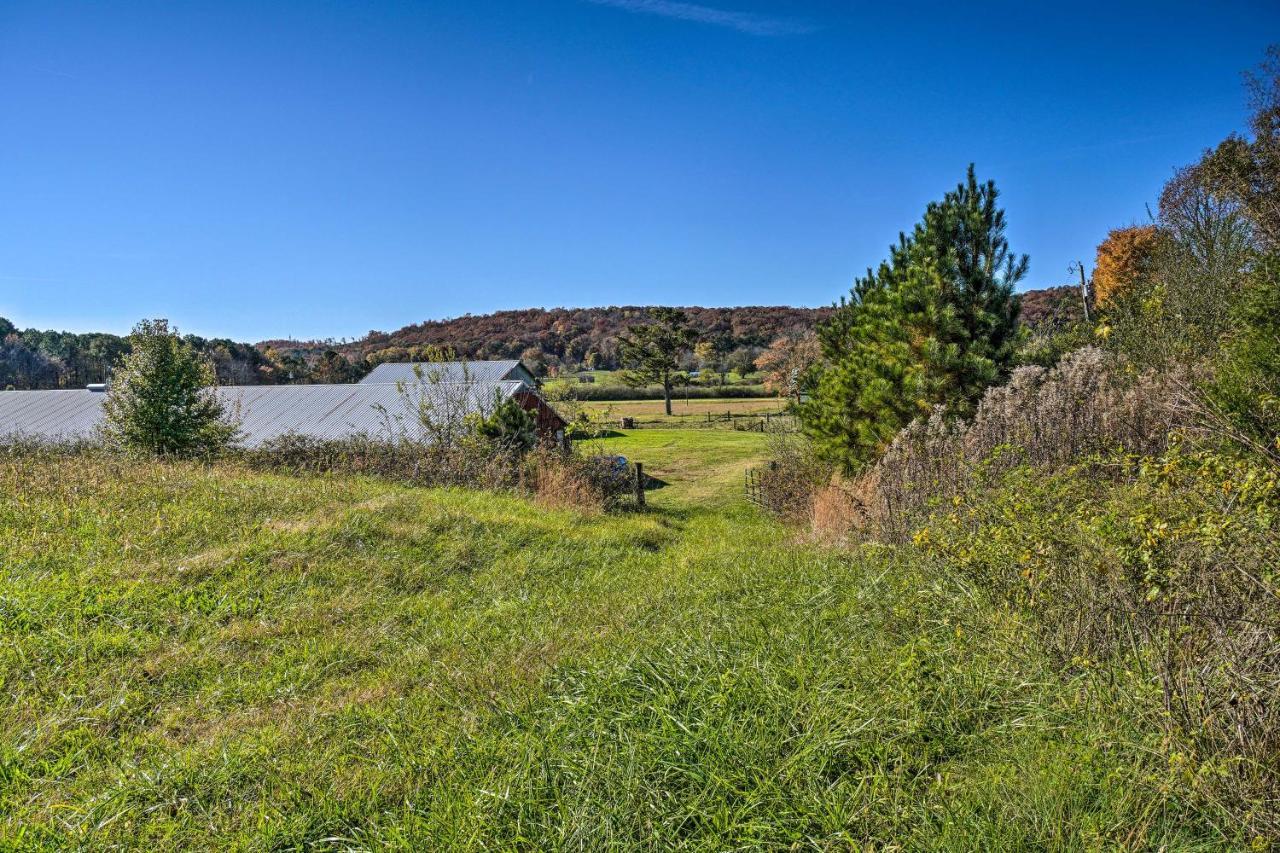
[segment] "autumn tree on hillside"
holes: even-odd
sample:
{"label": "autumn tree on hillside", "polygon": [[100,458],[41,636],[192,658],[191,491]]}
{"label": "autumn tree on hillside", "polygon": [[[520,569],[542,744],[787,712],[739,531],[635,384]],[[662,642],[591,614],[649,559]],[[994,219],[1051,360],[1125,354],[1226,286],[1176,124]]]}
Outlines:
{"label": "autumn tree on hillside", "polygon": [[798,338],[782,337],[777,339],[755,359],[755,367],[765,373],[764,382],[766,391],[799,400],[804,389],[805,379],[811,367],[821,359],[821,347],[815,334],[809,334]]}
{"label": "autumn tree on hillside", "polygon": [[321,384],[344,384],[357,381],[364,372],[351,363],[345,356],[333,350],[325,350],[311,370],[311,380]]}
{"label": "autumn tree on hillside", "polygon": [[1100,305],[1104,305],[1131,288],[1150,272],[1161,242],[1161,234],[1156,226],[1148,225],[1113,229],[1098,247],[1093,278],[1093,289],[1096,302]]}
{"label": "autumn tree on hillside", "polygon": [[679,361],[682,355],[694,345],[697,334],[688,327],[688,318],[683,310],[659,307],[650,311],[653,322],[634,326],[627,332],[619,335],[619,354],[626,369],[624,380],[633,387],[657,383],[663,389],[665,410],[668,416],[672,415],[671,394],[675,378],[679,372]]}

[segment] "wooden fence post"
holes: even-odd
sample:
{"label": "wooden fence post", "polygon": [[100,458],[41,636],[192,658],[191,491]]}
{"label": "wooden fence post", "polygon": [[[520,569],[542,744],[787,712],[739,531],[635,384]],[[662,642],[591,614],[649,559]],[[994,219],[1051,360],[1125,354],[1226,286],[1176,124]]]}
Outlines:
{"label": "wooden fence post", "polygon": [[639,462],[635,462],[635,495],[637,504],[640,508],[645,506],[644,482],[643,464]]}

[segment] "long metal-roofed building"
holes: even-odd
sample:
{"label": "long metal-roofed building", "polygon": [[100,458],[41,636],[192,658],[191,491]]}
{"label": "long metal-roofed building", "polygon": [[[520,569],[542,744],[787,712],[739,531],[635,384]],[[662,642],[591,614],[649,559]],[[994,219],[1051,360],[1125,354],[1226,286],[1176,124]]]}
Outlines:
{"label": "long metal-roofed building", "polygon": [[532,388],[537,386],[535,376],[518,360],[504,360],[476,361],[422,362],[413,363],[399,362],[389,362],[377,365],[368,375],[361,380],[361,384],[413,383],[417,382],[434,383],[516,381],[523,382]]}
{"label": "long metal-roofed building", "polygon": [[[511,380],[456,383],[425,383],[409,386],[382,384],[225,386],[214,389],[239,429],[238,445],[251,448],[288,434],[321,439],[338,439],[359,436],[386,439],[424,439],[428,437],[420,419],[460,420],[470,414],[488,415],[500,402],[513,398],[525,409],[534,412],[541,433],[554,438],[566,424],[525,382]],[[0,438],[18,437],[60,443],[94,439],[103,418],[103,402],[109,390],[0,391]]]}

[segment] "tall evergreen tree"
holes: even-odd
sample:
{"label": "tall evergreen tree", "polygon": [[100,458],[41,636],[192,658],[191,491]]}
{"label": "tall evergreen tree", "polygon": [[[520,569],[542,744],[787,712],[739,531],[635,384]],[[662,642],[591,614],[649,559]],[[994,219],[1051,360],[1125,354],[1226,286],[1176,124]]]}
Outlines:
{"label": "tall evergreen tree", "polygon": [[873,460],[903,426],[941,404],[957,414],[968,414],[987,386],[1001,380],[1011,368],[1016,343],[1018,303],[1012,289],[1027,271],[1028,258],[1011,254],[1004,234],[1005,220],[993,181],[979,185],[971,165],[965,182],[929,207],[910,235],[902,234],[885,262],[856,281],[848,298],[843,298],[832,318],[818,329],[824,357],[813,396],[799,408],[804,427],[824,454],[851,471]]}

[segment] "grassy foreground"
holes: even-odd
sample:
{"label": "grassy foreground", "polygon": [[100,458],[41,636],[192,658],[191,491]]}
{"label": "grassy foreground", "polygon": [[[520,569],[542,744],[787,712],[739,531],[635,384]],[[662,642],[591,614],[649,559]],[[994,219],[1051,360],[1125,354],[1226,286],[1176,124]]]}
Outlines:
{"label": "grassy foreground", "polygon": [[746,847],[956,849],[1231,847],[1232,831],[1184,804],[1145,738],[1103,686],[1055,672],[1008,611],[911,553],[841,551],[798,543],[735,499],[742,468],[763,451],[757,434],[650,431],[608,442],[671,482],[648,513],[603,516],[551,510],[514,497],[408,488],[362,479],[269,477],[226,466],[155,464],[138,467],[89,460],[0,462],[0,848],[461,848]]}

